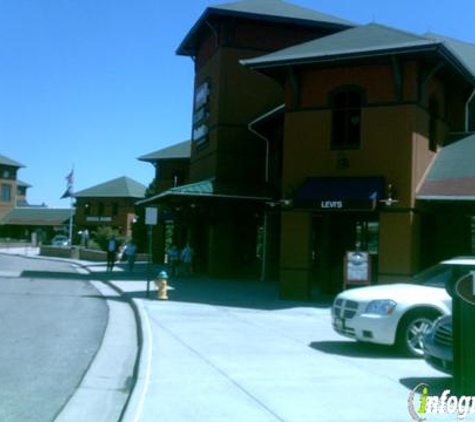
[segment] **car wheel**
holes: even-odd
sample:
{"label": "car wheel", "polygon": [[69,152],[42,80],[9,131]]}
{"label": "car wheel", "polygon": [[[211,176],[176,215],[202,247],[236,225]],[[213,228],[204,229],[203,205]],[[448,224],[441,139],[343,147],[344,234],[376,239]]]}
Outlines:
{"label": "car wheel", "polygon": [[415,357],[423,357],[424,352],[423,349],[423,343],[424,335],[431,326],[433,322],[439,315],[434,312],[427,312],[414,313],[406,315],[401,322],[398,330],[397,345],[401,352],[408,356]]}

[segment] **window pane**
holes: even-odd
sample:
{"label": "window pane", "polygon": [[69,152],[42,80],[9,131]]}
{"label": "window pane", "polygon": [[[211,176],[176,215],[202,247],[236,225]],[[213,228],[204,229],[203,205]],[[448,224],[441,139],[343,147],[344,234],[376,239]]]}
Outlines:
{"label": "window pane", "polygon": [[7,184],[2,184],[1,189],[1,198],[2,202],[11,202],[12,198],[11,189],[11,185]]}
{"label": "window pane", "polygon": [[342,147],[347,147],[351,148],[358,147],[360,142],[361,111],[362,101],[362,95],[358,92],[349,90],[344,92],[340,92],[334,95],[333,100],[332,129],[332,145]]}

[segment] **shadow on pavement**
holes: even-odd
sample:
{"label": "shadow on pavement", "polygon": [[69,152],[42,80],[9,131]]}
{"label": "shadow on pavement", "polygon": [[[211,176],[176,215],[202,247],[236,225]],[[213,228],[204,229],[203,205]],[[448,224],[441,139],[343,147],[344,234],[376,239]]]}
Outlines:
{"label": "shadow on pavement", "polygon": [[88,280],[91,278],[88,274],[81,274],[76,272],[46,271],[24,270],[20,275],[20,277],[27,278],[32,278],[55,279]]}
{"label": "shadow on pavement", "polygon": [[[170,301],[212,305],[217,306],[267,310],[274,310],[289,309],[298,307],[319,308],[328,308],[334,298],[323,296],[313,301],[297,301],[280,299],[278,286],[277,282],[248,279],[215,279],[204,276],[196,275],[187,277],[170,277],[168,281],[170,288],[168,295]],[[129,281],[136,284],[128,292],[126,285],[122,285],[125,292],[123,296],[126,301],[134,298],[147,299],[147,280],[149,280],[149,300],[156,300],[157,295],[154,280],[157,274],[166,268],[159,265],[149,265],[145,263],[137,263],[133,272],[129,271],[126,263],[116,263],[114,271],[107,271],[104,263],[90,264],[86,267],[91,271],[87,274],[81,274],[74,271],[69,272],[41,271],[24,271],[21,277],[78,280],[97,280],[109,283],[120,282],[125,283]],[[137,286],[137,281],[143,281],[143,289]]]}
{"label": "shadow on pavement", "polygon": [[[330,306],[331,299],[323,298],[318,301],[295,301],[283,300],[279,298],[278,286],[276,282],[253,280],[234,280],[214,279],[197,276],[190,277],[176,277],[169,279],[168,284],[171,288],[168,292],[169,301],[212,305],[219,306],[269,310],[275,310],[301,307],[326,308]],[[132,298],[145,298],[146,280],[145,276],[144,281],[144,291],[132,291],[125,294]],[[156,298],[155,282],[151,280],[150,300]]]}
{"label": "shadow on pavement", "polygon": [[379,345],[353,341],[318,341],[310,343],[310,347],[321,352],[356,358],[380,358],[385,359],[390,358],[399,359],[404,358],[397,350],[396,348],[389,346]]}
{"label": "shadow on pavement", "polygon": [[399,380],[402,385],[410,391],[411,391],[420,384],[425,384],[429,387],[430,395],[440,395],[444,390],[448,389],[453,390],[453,381],[452,377],[448,376],[442,376],[440,377],[415,377],[403,378]]}

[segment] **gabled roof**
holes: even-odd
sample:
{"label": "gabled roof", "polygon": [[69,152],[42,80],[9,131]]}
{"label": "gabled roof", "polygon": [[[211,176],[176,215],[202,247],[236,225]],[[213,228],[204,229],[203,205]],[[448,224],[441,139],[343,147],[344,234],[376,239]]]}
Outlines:
{"label": "gabled roof", "polygon": [[37,226],[57,226],[65,224],[71,217],[71,209],[59,209],[35,207],[26,207],[24,208],[15,208],[8,213],[0,220],[0,224],[5,225],[14,225]]}
{"label": "gabled roof", "polygon": [[471,200],[475,199],[475,167],[472,160],[475,156],[475,134],[471,134],[464,137],[460,140],[446,146],[439,151],[416,196],[418,200]]}
{"label": "gabled roof", "polygon": [[453,56],[457,60],[465,67],[470,74],[475,75],[475,45],[459,40],[443,36],[443,35],[432,33],[426,33],[425,37],[432,39],[443,44],[445,47]]}
{"label": "gabled roof", "polygon": [[308,26],[334,28],[346,28],[355,26],[356,24],[347,20],[296,5],[280,0],[244,0],[240,1],[208,7],[188,33],[180,45],[177,50],[177,54],[186,56],[194,54],[197,34],[200,28],[213,16],[229,16],[268,21],[299,24]]}
{"label": "gabled roof", "polygon": [[390,51],[414,51],[418,49],[436,48],[440,43],[439,41],[378,24],[371,23],[367,25],[353,28],[304,43],[256,58],[240,61],[244,65],[259,69],[260,68],[273,67],[291,64],[308,63],[327,61],[344,58],[367,56],[381,54],[386,54]]}
{"label": "gabled roof", "polygon": [[24,165],[3,155],[0,154],[0,165],[5,165],[19,168],[21,167],[25,167]]}
{"label": "gabled roof", "polygon": [[475,45],[434,34],[419,35],[378,24],[372,23],[366,25],[353,28],[255,58],[242,60],[241,64],[257,69],[276,68],[291,65],[319,63],[360,58],[382,56],[390,54],[417,53],[432,51],[437,52],[475,85]]}
{"label": "gabled roof", "polygon": [[138,160],[153,163],[161,160],[180,159],[189,159],[191,156],[191,140],[187,140],[177,144],[167,147],[145,155],[138,157]]}
{"label": "gabled roof", "polygon": [[74,194],[75,197],[90,198],[94,197],[97,198],[105,197],[128,198],[144,198],[146,187],[140,183],[134,180],[124,176],[116,179],[111,180],[87,189],[78,192]]}

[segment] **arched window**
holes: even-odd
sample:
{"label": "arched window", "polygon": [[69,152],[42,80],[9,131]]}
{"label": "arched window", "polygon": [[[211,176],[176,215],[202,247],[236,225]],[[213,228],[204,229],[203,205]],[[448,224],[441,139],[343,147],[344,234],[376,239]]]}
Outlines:
{"label": "arched window", "polygon": [[337,149],[354,149],[359,148],[361,135],[361,112],[363,101],[363,96],[361,90],[350,87],[345,89],[341,89],[331,94],[330,103],[333,109],[332,114],[332,148]]}

